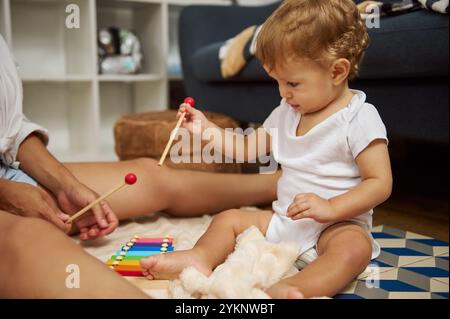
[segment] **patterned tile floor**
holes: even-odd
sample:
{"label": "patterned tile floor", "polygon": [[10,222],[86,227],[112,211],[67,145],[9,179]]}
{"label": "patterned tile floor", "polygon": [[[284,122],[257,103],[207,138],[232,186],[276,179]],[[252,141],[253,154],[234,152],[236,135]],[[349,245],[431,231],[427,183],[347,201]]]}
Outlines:
{"label": "patterned tile floor", "polygon": [[355,280],[341,293],[334,297],[340,299],[448,299],[449,289],[449,251],[448,243],[425,236],[387,226],[378,226],[373,228],[373,236],[381,246],[381,255],[369,265],[364,273]]}

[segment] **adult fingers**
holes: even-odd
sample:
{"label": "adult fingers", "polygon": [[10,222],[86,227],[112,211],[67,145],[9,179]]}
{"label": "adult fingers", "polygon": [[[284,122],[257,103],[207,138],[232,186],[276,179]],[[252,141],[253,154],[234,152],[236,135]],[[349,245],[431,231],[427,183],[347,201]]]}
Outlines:
{"label": "adult fingers", "polygon": [[89,239],[89,235],[88,234],[89,228],[85,227],[81,228],[80,227],[80,232],[79,236],[80,240],[83,240],[84,241]]}
{"label": "adult fingers", "polygon": [[95,218],[97,225],[101,228],[106,228],[108,227],[108,223],[105,217],[105,213],[102,208],[103,203],[102,202],[98,205],[96,205],[91,209]]}
{"label": "adult fingers", "polygon": [[44,204],[41,209],[40,214],[47,220],[66,233],[70,231],[71,225],[64,222],[59,216],[65,215],[66,214],[62,213],[56,205],[48,195],[44,193],[42,196],[44,201]]}
{"label": "adult fingers", "polygon": [[80,240],[85,241],[89,239],[89,234],[88,236],[87,232],[83,233],[79,233],[81,234],[79,236]]}
{"label": "adult fingers", "polygon": [[58,212],[57,214],[60,219],[64,222],[66,222],[70,217],[69,215],[62,212]]}
{"label": "adult fingers", "polygon": [[94,239],[98,237],[100,232],[99,226],[95,224],[87,228],[83,228],[83,232],[80,231],[80,239],[84,241]]}
{"label": "adult fingers", "polygon": [[90,213],[87,213],[81,217],[76,221],[76,225],[80,230],[83,228],[87,228],[96,223],[95,217]]}
{"label": "adult fingers", "polygon": [[102,208],[105,213],[105,216],[108,223],[108,227],[100,230],[99,236],[101,236],[109,234],[115,230],[118,226],[119,222],[117,217],[114,213],[110,207],[108,203],[104,202],[102,204]]}
{"label": "adult fingers", "polygon": [[89,230],[87,234],[88,234],[90,240],[91,239],[98,237],[100,232],[99,227],[97,225],[93,225]]}

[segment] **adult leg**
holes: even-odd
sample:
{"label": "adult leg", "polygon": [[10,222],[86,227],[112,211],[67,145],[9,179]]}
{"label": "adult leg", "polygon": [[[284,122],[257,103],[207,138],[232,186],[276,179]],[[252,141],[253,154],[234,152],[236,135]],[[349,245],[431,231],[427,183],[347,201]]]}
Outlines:
{"label": "adult leg", "polygon": [[151,256],[141,261],[141,266],[148,279],[175,279],[183,269],[189,266],[193,266],[208,276],[216,266],[224,262],[228,255],[234,250],[236,237],[252,225],[256,226],[264,235],[274,212],[270,211],[252,212],[233,209],[223,212],[215,216],[208,229],[198,241],[192,249]]}
{"label": "adult leg", "polygon": [[268,204],[276,198],[276,185],[281,172],[266,175],[258,174],[224,174],[172,169],[158,166],[154,159],[144,159],[106,163],[74,163],[66,164],[67,168],[82,182],[100,194],[104,193],[122,181],[124,176],[129,172],[134,172],[138,177],[138,182],[134,185],[124,189],[110,197],[108,201],[120,220],[160,211],[164,211],[175,216],[199,216],[203,214],[214,214],[227,209],[245,206]]}
{"label": "adult leg", "polygon": [[[68,238],[65,234],[49,223],[39,219],[18,217],[0,210],[0,241],[2,245],[2,261],[0,265],[0,298],[7,298],[148,298],[145,294],[109,269],[93,257],[87,254],[83,249]],[[68,265],[77,265],[79,269],[79,288],[68,288],[65,280],[72,274],[65,271]]]}
{"label": "adult leg", "polygon": [[371,259],[372,248],[370,239],[366,232],[358,225],[351,223],[340,223],[330,227],[323,232],[318,243],[318,258],[294,276],[284,279],[267,290],[268,294],[276,298],[288,298],[293,296],[296,291],[300,291],[306,297],[328,296],[331,297],[337,294],[366,268]]}

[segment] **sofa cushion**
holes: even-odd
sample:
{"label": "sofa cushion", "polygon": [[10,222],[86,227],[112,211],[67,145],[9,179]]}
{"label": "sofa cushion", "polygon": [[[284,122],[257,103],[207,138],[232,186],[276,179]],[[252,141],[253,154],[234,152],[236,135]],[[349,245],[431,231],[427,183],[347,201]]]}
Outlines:
{"label": "sofa cushion", "polygon": [[[426,10],[422,10],[402,15],[382,18],[380,28],[373,28],[368,30],[371,38],[371,43],[362,64],[359,79],[410,78],[448,76],[449,57],[448,26],[448,16],[430,12]],[[225,80],[221,76],[218,53],[224,42],[217,42],[198,49],[193,56],[191,61],[195,76],[202,82],[231,81],[272,81],[267,75],[257,59],[253,58],[238,76]]]}
{"label": "sofa cushion", "polygon": [[365,79],[429,77],[448,76],[449,57],[449,41],[448,16],[424,10],[414,12],[402,15],[384,18],[381,21],[381,28],[369,29],[371,43],[362,64],[360,78]]}
{"label": "sofa cushion", "polygon": [[219,42],[208,45],[198,50],[192,58],[193,68],[194,73],[197,78],[205,82],[226,81],[230,81],[234,82],[239,81],[243,82],[252,81],[270,81],[271,79],[266,74],[260,63],[256,58],[252,58],[242,71],[237,76],[227,79],[223,79],[221,73],[218,55],[220,48],[223,44],[223,42]]}

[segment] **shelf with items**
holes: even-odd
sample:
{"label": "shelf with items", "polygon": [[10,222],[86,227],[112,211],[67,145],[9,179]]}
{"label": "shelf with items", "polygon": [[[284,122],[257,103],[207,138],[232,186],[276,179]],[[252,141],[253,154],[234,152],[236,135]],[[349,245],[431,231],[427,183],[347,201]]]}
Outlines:
{"label": "shelf with items", "polygon": [[[95,59],[95,50],[93,38],[94,22],[91,13],[92,9],[90,0],[62,1],[55,0],[39,1],[14,1],[10,1],[12,40],[12,44],[15,57],[19,65],[19,73],[22,78],[63,78],[67,76],[90,76],[94,75]],[[82,18],[79,29],[72,29],[65,26],[67,14],[65,9],[68,4],[77,4]]]}
{"label": "shelf with items", "polygon": [[[10,46],[18,65],[19,74],[23,82],[24,112],[29,119],[47,128],[50,134],[49,150],[61,161],[115,160],[113,128],[115,121],[123,115],[128,113],[166,110],[168,106],[168,80],[166,67],[168,58],[168,13],[169,5],[167,0],[0,0],[0,32]],[[134,31],[142,45],[143,60],[142,69],[136,74],[98,74],[98,57],[97,38],[98,30],[113,26]],[[66,9],[71,3],[79,7],[80,19],[80,28],[71,29],[66,26],[66,20],[69,14]]]}
{"label": "shelf with items", "polygon": [[111,1],[99,0],[97,4],[97,22],[98,30],[113,27],[132,31],[140,41],[143,57],[142,69],[136,74],[99,74],[97,78],[99,82],[100,138],[100,153],[109,158],[116,157],[114,151],[114,138],[113,131],[114,125],[120,116],[135,112],[143,112],[163,110],[167,109],[167,80],[165,67],[167,42],[166,31],[167,17],[167,10],[162,1]]}
{"label": "shelf with items", "polygon": [[163,75],[165,72],[164,66],[160,62],[165,60],[165,38],[160,30],[165,30],[164,16],[165,12],[163,5],[157,2],[129,1],[104,1],[97,1],[97,21],[98,29],[113,27],[126,29],[135,33],[141,44],[141,48],[143,56],[142,68],[139,73],[148,74],[156,74]]}

